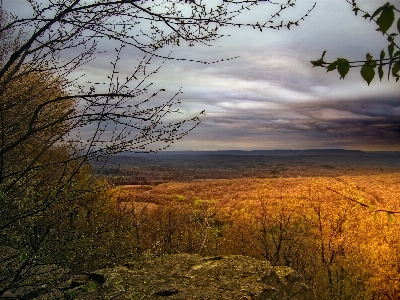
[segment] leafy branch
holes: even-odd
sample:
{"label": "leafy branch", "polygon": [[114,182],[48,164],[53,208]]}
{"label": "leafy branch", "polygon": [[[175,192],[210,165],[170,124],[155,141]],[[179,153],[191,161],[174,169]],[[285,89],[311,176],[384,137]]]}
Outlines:
{"label": "leafy branch", "polygon": [[[395,6],[390,4],[389,2],[375,10],[375,11],[372,15],[360,9],[354,0],[351,1],[345,0],[352,5],[355,16],[360,12],[364,13],[363,18],[374,22],[379,26],[376,30],[387,36],[387,40],[389,43],[387,50],[389,57],[386,57],[386,53],[384,49],[381,50],[379,59],[374,59],[370,53],[366,53],[366,59],[361,61],[350,61],[345,58],[337,58],[337,60],[332,62],[325,62],[324,59],[327,51],[323,51],[322,57],[315,61],[311,61],[312,67],[322,67],[326,68],[327,72],[337,70],[340,75],[340,79],[344,79],[351,68],[357,67],[361,67],[360,73],[362,77],[369,85],[374,78],[376,73],[375,70],[378,65],[378,78],[382,80],[384,73],[384,66],[388,65],[388,80],[390,80],[390,73],[398,82],[400,78],[400,47],[395,43],[395,38],[399,34],[394,32],[390,33],[388,31],[395,23],[395,12],[400,12]],[[400,34],[400,18],[397,19],[397,30]]]}

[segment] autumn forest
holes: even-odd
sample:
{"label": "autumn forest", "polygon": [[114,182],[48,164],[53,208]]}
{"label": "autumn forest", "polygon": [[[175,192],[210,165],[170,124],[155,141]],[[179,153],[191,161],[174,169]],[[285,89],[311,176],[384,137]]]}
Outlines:
{"label": "autumn forest", "polygon": [[[221,163],[221,156],[212,156],[198,156],[196,161],[208,160],[210,166],[194,167],[190,157],[165,155],[153,161],[148,153],[149,166],[138,162],[136,168],[128,164],[135,161],[130,156],[111,159],[108,170],[111,174],[117,163],[125,161],[126,165],[119,165],[120,173],[113,177],[114,182],[123,182],[109,190],[117,215],[131,225],[124,243],[126,249],[135,249],[134,255],[152,257],[177,253],[196,253],[206,256],[237,254],[268,260],[274,265],[291,266],[313,290],[317,299],[397,299],[400,292],[400,271],[398,265],[400,258],[400,230],[397,215],[400,210],[398,191],[400,187],[400,174],[395,158],[391,167],[374,167],[374,159],[362,160],[353,154],[350,161],[348,156],[310,155],[312,156],[269,157],[269,162],[273,162],[263,177],[250,174],[246,177],[232,170],[230,179],[217,179],[215,174],[222,174],[225,165]],[[254,168],[251,155],[225,155],[223,161],[233,164],[244,173]],[[166,174],[175,174],[179,177],[189,170],[195,180],[166,180]],[[153,171],[155,181],[141,177],[150,166]],[[324,161],[330,161],[333,165],[325,165]],[[261,166],[262,157],[256,157]],[[172,169],[179,164],[179,171]],[[383,162],[375,158],[375,164]],[[215,179],[204,178],[205,174]]]}
{"label": "autumn forest", "polygon": [[[0,298],[48,300],[97,299],[158,299],[165,296],[186,300],[199,281],[206,290],[211,286],[195,276],[171,274],[174,283],[159,291],[159,285],[166,282],[162,272],[153,289],[148,280],[155,277],[143,269],[147,262],[171,260],[169,266],[183,257],[189,258],[191,266],[183,266],[186,273],[206,261],[211,270],[215,261],[235,272],[235,290],[228,287],[233,277],[221,271],[228,283],[223,291],[246,293],[239,300],[272,299],[329,300],[400,300],[400,154],[399,149],[400,9],[388,2],[365,0],[360,7],[354,0],[331,1],[261,0],[228,1],[60,0],[0,0]],[[202,273],[215,284],[215,296],[196,295],[193,299],[231,299],[228,294],[219,298],[221,277]],[[240,270],[257,270],[261,273],[247,272],[245,288],[256,280],[257,289],[242,289],[243,273],[236,272],[236,263],[241,264]],[[176,284],[181,278],[188,290],[180,293]],[[134,280],[116,276],[118,268]],[[306,150],[255,150],[251,149],[310,149]],[[112,285],[112,296],[104,291]]]}

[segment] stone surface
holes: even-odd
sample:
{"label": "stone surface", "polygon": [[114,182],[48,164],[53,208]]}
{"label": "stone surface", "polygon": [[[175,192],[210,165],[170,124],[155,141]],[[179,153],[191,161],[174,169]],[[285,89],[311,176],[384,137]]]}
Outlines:
{"label": "stone surface", "polygon": [[3,293],[0,297],[0,299],[17,299],[17,296],[10,291],[7,291]]}
{"label": "stone surface", "polygon": [[[215,300],[219,299],[234,300],[310,300],[315,298],[312,292],[306,285],[301,283],[299,277],[290,267],[273,267],[266,261],[258,260],[242,256],[225,256],[206,258],[196,255],[178,254],[150,260],[128,263],[123,266],[98,270],[92,274],[97,275],[88,276],[95,288],[75,287],[73,299],[146,299]],[[97,279],[94,286],[92,281]]]}

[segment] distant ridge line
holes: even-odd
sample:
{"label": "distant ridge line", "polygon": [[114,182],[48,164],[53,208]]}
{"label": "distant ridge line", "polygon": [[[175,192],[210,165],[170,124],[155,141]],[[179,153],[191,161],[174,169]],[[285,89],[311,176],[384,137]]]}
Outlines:
{"label": "distant ridge line", "polygon": [[400,151],[367,151],[357,150],[335,149],[315,149],[293,150],[285,150],[277,149],[275,150],[219,150],[199,151],[195,150],[173,151],[163,151],[156,153],[148,153],[144,152],[140,153],[136,152],[137,153],[126,152],[118,154],[117,156],[135,156],[139,155],[162,156],[172,156],[181,155],[188,156],[201,155],[199,156],[208,155],[213,155],[211,156],[220,155],[245,156],[314,156],[318,155],[329,156],[400,156]]}

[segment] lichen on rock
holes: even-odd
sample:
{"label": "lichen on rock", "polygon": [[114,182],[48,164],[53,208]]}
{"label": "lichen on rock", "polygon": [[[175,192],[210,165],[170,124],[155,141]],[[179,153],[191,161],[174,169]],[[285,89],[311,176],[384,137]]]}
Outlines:
{"label": "lichen on rock", "polygon": [[175,254],[153,259],[149,259],[141,261],[133,261],[118,267],[102,269],[92,273],[87,277],[91,280],[97,279],[95,289],[84,289],[79,286],[79,292],[74,294],[74,299],[86,300],[91,299],[152,299],[197,300],[204,299],[214,300],[218,299],[257,300],[308,300],[315,299],[311,289],[302,283],[296,273],[290,267],[273,267],[269,262],[255,259],[248,257],[235,255],[204,258],[198,255],[182,254]]}

